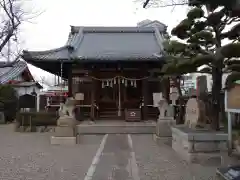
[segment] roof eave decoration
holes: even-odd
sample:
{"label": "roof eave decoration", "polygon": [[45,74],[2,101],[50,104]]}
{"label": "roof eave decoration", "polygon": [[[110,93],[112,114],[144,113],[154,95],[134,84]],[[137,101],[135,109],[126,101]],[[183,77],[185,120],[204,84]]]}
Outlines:
{"label": "roof eave decoration", "polygon": [[31,51],[23,50],[22,57],[23,59],[27,61],[36,60],[50,60],[48,61],[55,60],[61,60],[59,59],[65,60],[69,60],[70,56],[70,53],[75,49],[71,46],[65,46],[55,49],[53,49],[45,51]]}
{"label": "roof eave decoration", "polygon": [[103,57],[99,56],[95,57],[86,57],[80,56],[82,57],[76,57],[72,59],[72,60],[76,62],[80,61],[84,61],[85,60],[87,62],[94,61],[98,62],[105,61],[111,62],[112,60],[112,62],[121,61],[129,61],[127,62],[136,61],[157,61],[155,62],[159,61],[164,62],[160,60],[164,59],[164,56],[162,54],[160,55],[161,54],[157,55],[159,54],[155,54],[151,56],[142,57],[138,56],[140,57],[110,57],[112,56],[107,57]]}

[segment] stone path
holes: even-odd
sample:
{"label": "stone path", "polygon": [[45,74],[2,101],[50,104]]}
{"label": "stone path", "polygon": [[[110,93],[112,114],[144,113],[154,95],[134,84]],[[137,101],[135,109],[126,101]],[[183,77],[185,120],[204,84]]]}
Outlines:
{"label": "stone path", "polygon": [[189,164],[179,158],[176,154],[171,148],[171,147],[164,144],[157,145],[153,140],[151,135],[114,135],[110,134],[104,137],[104,145],[99,148],[102,152],[97,152],[97,156],[95,156],[94,165],[90,167],[88,176],[86,176],[85,180],[155,180],[211,180],[215,179],[215,173],[218,166],[211,164],[206,164],[202,165],[198,164]]}
{"label": "stone path", "polygon": [[138,170],[135,157],[133,151],[131,143],[131,137],[128,135],[107,135],[106,142],[105,146],[101,153],[99,157],[99,161],[96,167],[96,171],[91,173],[88,179],[99,180],[110,180],[108,179],[117,180],[140,180],[138,176]]}

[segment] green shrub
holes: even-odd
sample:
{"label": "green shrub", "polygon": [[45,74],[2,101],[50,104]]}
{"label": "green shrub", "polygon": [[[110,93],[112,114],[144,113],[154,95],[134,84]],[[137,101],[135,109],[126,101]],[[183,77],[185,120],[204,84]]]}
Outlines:
{"label": "green shrub", "polygon": [[1,106],[0,108],[4,110],[3,111],[5,116],[6,121],[13,121],[15,119],[18,105],[18,100],[17,93],[13,87],[9,85],[0,85],[0,106]]}
{"label": "green shrub", "polygon": [[19,112],[16,119],[17,123],[21,126],[53,126],[57,125],[58,114],[55,112]]}

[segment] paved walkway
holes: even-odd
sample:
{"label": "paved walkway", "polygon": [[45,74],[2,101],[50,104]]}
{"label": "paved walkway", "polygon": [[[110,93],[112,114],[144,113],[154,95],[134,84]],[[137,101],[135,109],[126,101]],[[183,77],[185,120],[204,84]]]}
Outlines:
{"label": "paved walkway", "polygon": [[123,134],[119,135],[115,134],[100,136],[91,135],[81,136],[81,144],[74,146],[54,146],[50,145],[49,138],[51,134],[45,133],[14,133],[10,130],[0,125],[0,180],[210,180],[215,178],[215,172],[216,166],[200,165],[198,164],[190,165],[179,159],[175,152],[168,146],[164,144],[157,145],[152,139],[152,135],[133,135]]}
{"label": "paved walkway", "polygon": [[85,180],[147,180],[210,180],[215,179],[216,166],[210,165],[189,164],[181,160],[169,146],[162,144],[159,146],[153,141],[151,135],[114,135],[105,135],[97,153],[93,160],[93,162],[89,169],[87,176],[86,175]]}

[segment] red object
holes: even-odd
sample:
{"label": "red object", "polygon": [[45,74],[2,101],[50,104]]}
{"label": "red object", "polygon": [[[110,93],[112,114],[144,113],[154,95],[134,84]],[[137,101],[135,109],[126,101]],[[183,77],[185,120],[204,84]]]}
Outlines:
{"label": "red object", "polygon": [[66,92],[61,93],[63,92],[51,92],[53,93],[50,92],[45,94],[47,96],[63,96],[67,97],[68,95],[68,93]]}
{"label": "red object", "polygon": [[20,82],[21,81],[11,80],[7,82],[9,83],[7,84],[16,84]]}

